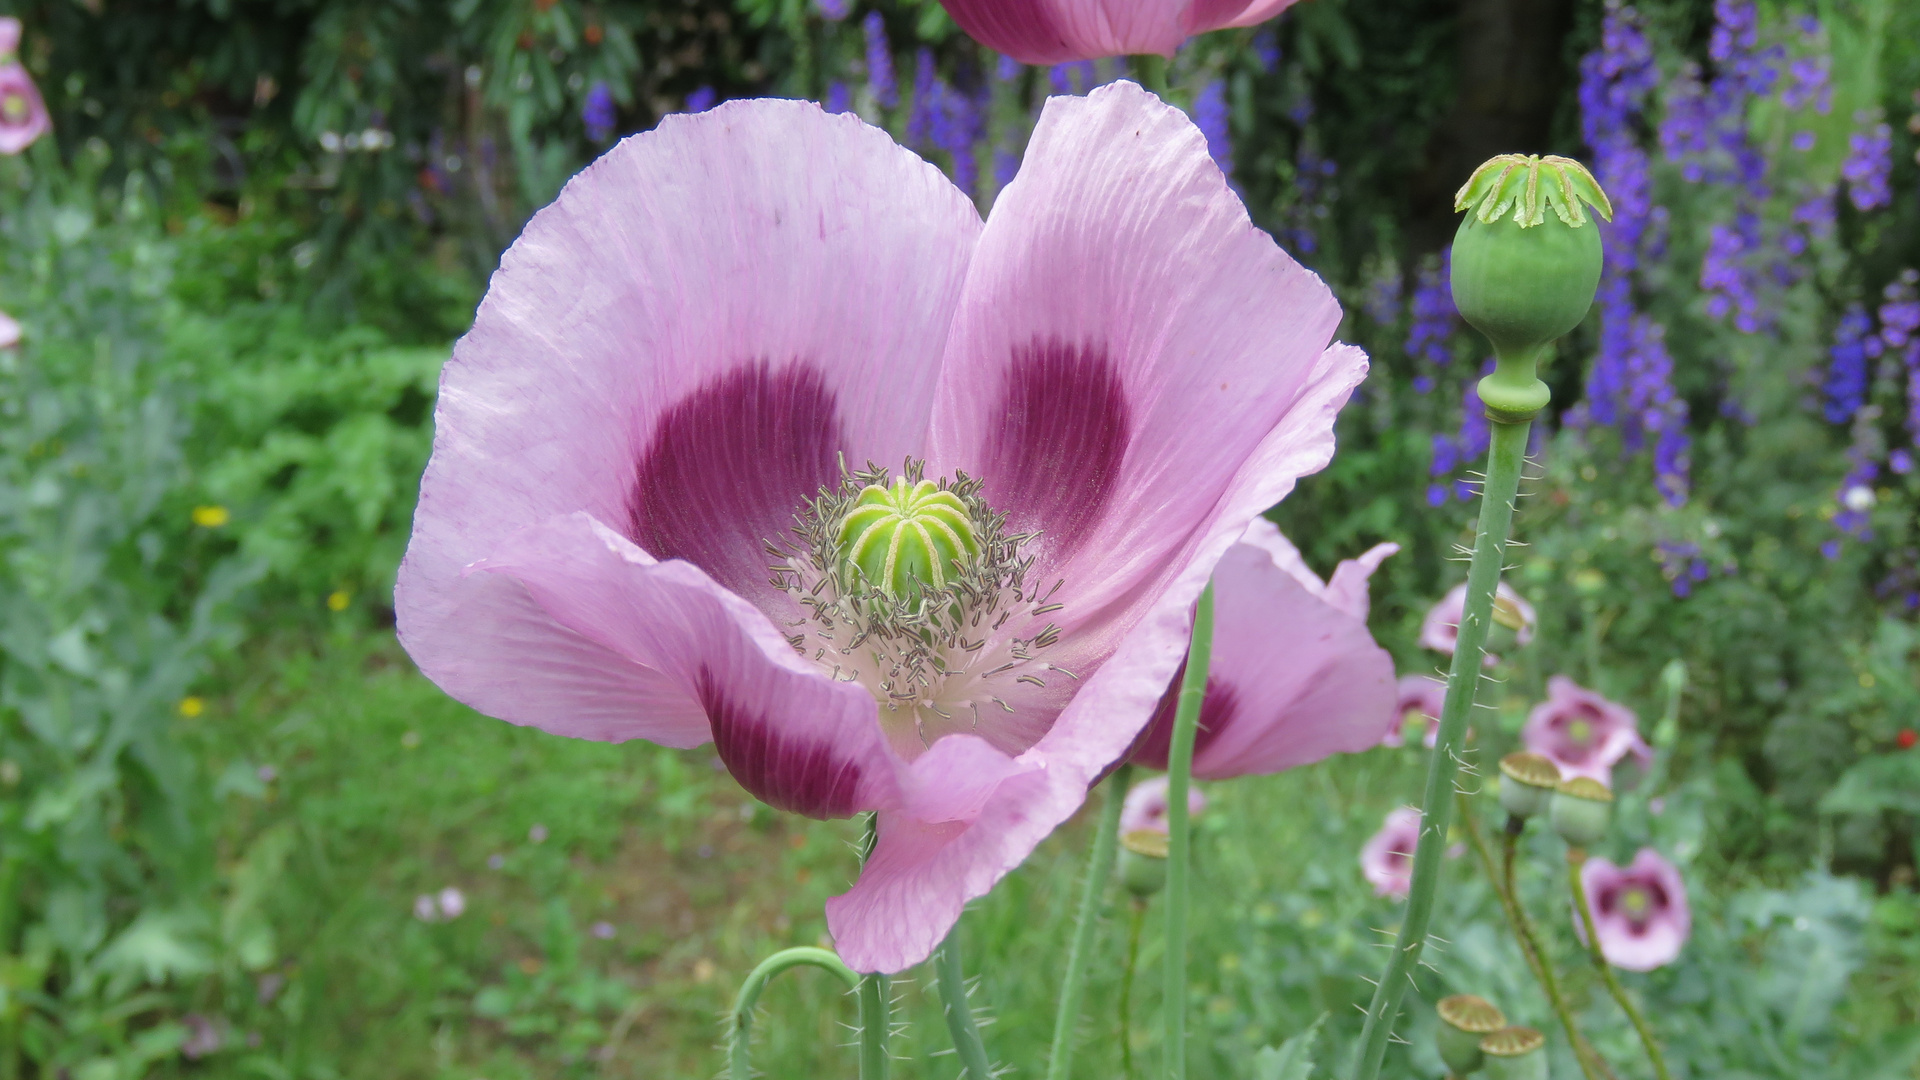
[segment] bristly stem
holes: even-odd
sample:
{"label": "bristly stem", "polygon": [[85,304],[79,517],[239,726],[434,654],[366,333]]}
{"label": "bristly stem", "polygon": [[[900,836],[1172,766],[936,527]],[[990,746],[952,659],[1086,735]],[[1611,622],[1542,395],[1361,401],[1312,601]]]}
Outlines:
{"label": "bristly stem", "polygon": [[1143,54],[1132,57],[1134,73],[1143,87],[1165,100],[1169,94],[1168,61],[1163,57],[1151,54]]}
{"label": "bristly stem", "polygon": [[1131,902],[1127,946],[1118,1003],[1122,1063],[1124,1080],[1132,1080],[1134,1073],[1132,1049],[1132,992],[1134,983],[1141,935],[1148,905],[1144,898],[1136,898]]}
{"label": "bristly stem", "polygon": [[1187,991],[1186,944],[1191,839],[1188,795],[1195,739],[1210,668],[1214,612],[1214,589],[1210,581],[1198,600],[1186,670],[1181,684],[1168,753],[1167,827],[1169,831],[1166,896],[1165,992],[1163,1002],[1164,1035],[1164,1075],[1167,1080],[1186,1080],[1185,1048]]}
{"label": "bristly stem", "polygon": [[728,1026],[729,1058],[729,1080],[748,1080],[752,1075],[750,1060],[751,1029],[753,1014],[762,991],[773,977],[792,967],[806,965],[819,967],[833,973],[852,991],[860,985],[861,977],[849,969],[836,954],[826,949],[813,947],[797,947],[779,951],[760,963],[744,981],[735,999]]}
{"label": "bristly stem", "polygon": [[1592,962],[1600,974],[1611,995],[1635,1028],[1658,1080],[1672,1080],[1663,1053],[1642,1013],[1627,994],[1604,955],[1588,903],[1581,872],[1586,858],[1585,850],[1569,846],[1567,857],[1570,889],[1574,906],[1580,918]]}
{"label": "bristly stem", "polygon": [[[889,977],[881,973],[871,973],[861,976],[857,992],[859,1029],[859,1080],[886,1080],[889,1069],[889,1059],[886,1045],[891,1026]],[[865,828],[860,847],[860,856],[863,864],[870,858],[877,844],[877,813],[866,814]]]}
{"label": "bristly stem", "polygon": [[1376,986],[1366,1017],[1352,1075],[1353,1080],[1376,1080],[1399,1008],[1426,942],[1451,814],[1454,787],[1464,736],[1482,671],[1482,658],[1520,480],[1531,420],[1512,422],[1490,419],[1491,436],[1476,539],[1467,580],[1466,595],[1435,746],[1429,762],[1422,804],[1422,820],[1405,915],[1387,969]]}
{"label": "bristly stem", "polygon": [[1588,1080],[1602,1080],[1593,1060],[1594,1052],[1578,1028],[1576,1022],[1561,993],[1551,960],[1540,946],[1514,888],[1513,879],[1514,854],[1518,833],[1509,828],[1503,838],[1503,873],[1497,869],[1466,795],[1462,793],[1459,797],[1462,825],[1515,935],[1530,969],[1546,993],[1552,1008],[1566,1033],[1583,1075]]}
{"label": "bristly stem", "polygon": [[1067,1080],[1071,1073],[1075,1031],[1103,896],[1112,875],[1117,844],[1119,820],[1132,769],[1131,764],[1121,764],[1106,782],[1105,800],[1093,843],[1086,878],[1083,885],[1065,976],[1059,997],[1047,1076],[1049,1080]]}
{"label": "bristly stem", "polygon": [[989,1059],[969,1003],[960,946],[960,929],[957,923],[935,955],[936,974],[950,1036],[962,1065],[964,1080],[991,1080],[992,1074]]}

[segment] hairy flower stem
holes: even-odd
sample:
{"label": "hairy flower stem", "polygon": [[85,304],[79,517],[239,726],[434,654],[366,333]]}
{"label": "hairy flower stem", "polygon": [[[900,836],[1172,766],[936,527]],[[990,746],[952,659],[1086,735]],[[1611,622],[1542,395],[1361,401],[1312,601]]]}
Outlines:
{"label": "hairy flower stem", "polygon": [[780,951],[762,961],[747,977],[736,997],[728,1023],[729,1064],[728,1080],[748,1080],[752,1075],[750,1060],[751,1025],[757,1002],[766,985],[775,976],[795,966],[815,966],[833,973],[852,991],[859,987],[861,980],[837,955],[827,949],[812,947],[797,947]]}
{"label": "hairy flower stem", "polygon": [[1596,1054],[1578,1028],[1575,1020],[1563,997],[1550,960],[1541,947],[1514,889],[1513,876],[1514,855],[1518,834],[1508,829],[1503,844],[1503,872],[1498,873],[1466,794],[1458,795],[1464,829],[1534,976],[1546,993],[1552,1008],[1564,1028],[1585,1080],[1603,1080],[1594,1060]]}
{"label": "hairy flower stem", "polygon": [[1486,637],[1512,519],[1531,421],[1506,422],[1490,418],[1491,437],[1476,540],[1469,569],[1465,602],[1435,746],[1430,758],[1422,805],[1422,827],[1416,849],[1405,915],[1386,971],[1376,985],[1357,1050],[1352,1080],[1376,1080],[1404,993],[1412,984],[1412,973],[1426,942],[1449,824],[1456,773],[1461,763],[1460,751],[1481,672]]}
{"label": "hairy flower stem", "polygon": [[1210,669],[1214,612],[1214,588],[1210,581],[1198,599],[1186,669],[1181,685],[1168,752],[1168,845],[1166,903],[1165,995],[1163,1000],[1164,1038],[1164,1075],[1167,1080],[1186,1080],[1185,1052],[1187,989],[1186,942],[1191,844],[1189,802],[1190,776],[1198,721]]}
{"label": "hairy flower stem", "polygon": [[1583,848],[1569,846],[1567,857],[1570,889],[1574,906],[1580,917],[1592,963],[1599,972],[1611,995],[1635,1028],[1658,1080],[1672,1080],[1663,1052],[1639,1008],[1632,1002],[1604,955],[1588,903],[1581,872],[1587,856]]}
{"label": "hairy flower stem", "polygon": [[1146,899],[1135,897],[1131,904],[1127,948],[1120,987],[1118,1004],[1123,1076],[1128,1080],[1132,1080],[1134,1073],[1132,1050],[1132,995],[1141,935],[1148,905]]}
{"label": "hairy flower stem", "polygon": [[950,1036],[962,1065],[964,1080],[991,1080],[992,1074],[989,1059],[968,1000],[959,937],[960,930],[957,923],[937,952],[935,958],[936,974]]}
{"label": "hairy flower stem", "polygon": [[[880,972],[861,975],[857,991],[859,1034],[859,1080],[887,1080],[889,1060],[886,1044],[891,1025],[888,977]],[[877,843],[877,814],[870,812],[865,816],[865,827],[860,848],[860,856],[863,864],[871,857]]]}
{"label": "hairy flower stem", "polygon": [[1133,56],[1133,71],[1141,86],[1165,100],[1169,93],[1168,64],[1166,58],[1156,55],[1149,54]]}
{"label": "hairy flower stem", "polygon": [[1055,1026],[1047,1075],[1048,1080],[1067,1080],[1071,1073],[1074,1030],[1077,1024],[1091,950],[1105,890],[1112,876],[1117,846],[1119,820],[1132,769],[1131,764],[1121,764],[1107,782],[1105,800],[1093,843],[1087,874],[1083,887],[1065,976],[1058,1001]]}

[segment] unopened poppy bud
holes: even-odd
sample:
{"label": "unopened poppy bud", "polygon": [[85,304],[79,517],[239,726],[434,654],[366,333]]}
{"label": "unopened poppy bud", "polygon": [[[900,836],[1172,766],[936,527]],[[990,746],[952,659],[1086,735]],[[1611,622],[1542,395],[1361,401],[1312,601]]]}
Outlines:
{"label": "unopened poppy bud", "polygon": [[1515,1026],[1503,1028],[1487,1035],[1480,1041],[1479,1046],[1484,1055],[1485,1070],[1489,1080],[1545,1080],[1548,1076],[1548,1056],[1544,1051],[1545,1036],[1538,1030],[1528,1027]]}
{"label": "unopened poppy bud", "polygon": [[1604,785],[1588,777],[1575,777],[1558,785],[1550,801],[1550,820],[1556,832],[1572,847],[1586,848],[1603,839],[1608,831],[1614,794]]}
{"label": "unopened poppy bud", "polygon": [[1504,756],[1499,763],[1502,778],[1499,789],[1499,802],[1515,818],[1525,819],[1546,811],[1561,778],[1558,768],[1545,755],[1529,752],[1517,752]]}
{"label": "unopened poppy bud", "polygon": [[1131,895],[1143,900],[1156,894],[1164,888],[1166,881],[1166,864],[1169,840],[1168,834],[1149,829],[1127,831],[1121,838],[1120,871],[1123,884]]}
{"label": "unopened poppy bud", "polygon": [[1443,1061],[1454,1076],[1464,1076],[1480,1069],[1485,1058],[1479,1044],[1484,1037],[1505,1027],[1505,1017],[1496,1006],[1482,998],[1467,993],[1444,997],[1435,1007],[1441,1021],[1436,1030],[1436,1044]]}
{"label": "unopened poppy bud", "polygon": [[1536,376],[1535,366],[1543,348],[1578,325],[1592,305],[1602,265],[1602,246],[1597,225],[1587,216],[1586,205],[1610,221],[1612,210],[1606,195],[1584,166],[1565,157],[1510,154],[1493,158],[1481,166],[1456,195],[1455,211],[1468,211],[1452,244],[1452,296],[1463,317],[1492,341],[1498,358],[1497,370],[1482,381],[1478,389],[1491,418],[1510,423],[1529,419],[1548,403],[1551,394]]}
{"label": "unopened poppy bud", "polygon": [[843,556],[867,583],[895,599],[916,591],[923,585],[941,589],[980,553],[969,510],[959,497],[929,479],[910,484],[906,477],[896,477],[889,488],[871,484],[862,489],[841,523],[838,538]]}

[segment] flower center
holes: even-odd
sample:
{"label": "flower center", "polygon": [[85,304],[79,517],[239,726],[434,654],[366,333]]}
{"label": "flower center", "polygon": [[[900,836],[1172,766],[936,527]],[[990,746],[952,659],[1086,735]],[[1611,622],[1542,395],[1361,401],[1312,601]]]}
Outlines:
{"label": "flower center", "polygon": [[1648,913],[1651,907],[1650,898],[1645,890],[1637,888],[1626,889],[1621,898],[1621,904],[1628,915],[1638,921]]}
{"label": "flower center", "polygon": [[980,482],[963,474],[936,482],[923,477],[921,463],[909,460],[900,478],[874,466],[845,476],[838,489],[825,489],[796,515],[792,541],[765,545],[778,562],[771,567],[774,584],[792,597],[803,615],[787,626],[788,641],[837,679],[860,682],[875,695],[893,747],[911,757],[947,732],[980,730],[982,716],[1016,714],[1010,685],[1021,682],[1044,690],[1048,671],[1078,677],[1035,656],[1058,639],[1060,630],[1049,622],[1033,630],[1035,620],[1063,606],[1049,601],[1065,582],[1044,589],[1027,584],[1034,561],[1020,550],[1035,534],[1007,534],[1004,516],[984,503]]}
{"label": "flower center", "polygon": [[4,99],[0,99],[0,115],[10,121],[17,121],[25,117],[29,110],[24,96],[15,93],[6,95]]}
{"label": "flower center", "polygon": [[1583,719],[1576,719],[1569,724],[1567,730],[1569,737],[1575,742],[1583,746],[1592,740],[1593,732],[1593,726],[1590,721]]}

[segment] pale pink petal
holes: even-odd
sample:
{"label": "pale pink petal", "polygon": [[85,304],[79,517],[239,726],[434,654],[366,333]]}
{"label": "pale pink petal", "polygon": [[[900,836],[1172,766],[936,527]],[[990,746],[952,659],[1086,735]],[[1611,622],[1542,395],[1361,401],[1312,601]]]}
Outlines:
{"label": "pale pink petal", "polygon": [[839,817],[901,801],[900,764],[886,747],[871,694],[863,686],[833,680],[796,652],[765,615],[685,561],[654,562],[617,532],[581,512],[525,529],[497,545],[495,554],[476,564],[472,572],[513,578],[559,626],[663,677],[702,710],[710,723],[716,752],[741,786],[770,805],[814,817]]}
{"label": "pale pink petal", "polygon": [[[1019,176],[997,200],[967,281],[936,403],[931,454],[942,473],[963,470],[984,479],[988,498],[1018,529],[1037,529],[1035,579],[1064,581],[1053,620],[1079,653],[1058,662],[1091,666],[1113,647],[1189,555],[1206,547],[1197,528],[1219,514],[1239,471],[1284,422],[1320,410],[1324,388],[1336,382],[1341,403],[1364,370],[1362,357],[1330,362],[1322,354],[1340,313],[1328,289],[1252,225],[1187,116],[1124,81],[1082,98],[1052,98],[1039,121]],[[1248,521],[1325,460],[1313,453],[1313,464],[1257,479],[1262,503],[1245,512]],[[1313,441],[1330,443],[1330,432],[1316,429]]]}
{"label": "pale pink petal", "polygon": [[1299,0],[1254,0],[1229,21],[1213,24],[1206,28],[1211,29],[1222,27],[1251,27],[1276,17]]}
{"label": "pale pink petal", "polygon": [[[1452,589],[1429,610],[1422,623],[1419,645],[1451,655],[1455,650],[1458,638],[1458,626],[1464,612],[1466,585],[1463,581]],[[1496,597],[1506,601],[1519,613],[1523,626],[1515,634],[1515,642],[1523,646],[1531,641],[1537,620],[1534,608],[1514,591],[1506,581],[1501,581],[1496,588]],[[1483,656],[1484,665],[1491,667],[1498,662],[1499,657],[1489,652]]]}
{"label": "pale pink petal", "polygon": [[50,116],[41,95],[27,70],[16,60],[0,61],[0,155],[14,155],[22,152],[51,128]]}
{"label": "pale pink petal", "polygon": [[1359,860],[1365,879],[1373,885],[1377,896],[1404,897],[1410,889],[1413,857],[1419,838],[1422,816],[1418,809],[1402,805],[1389,813],[1380,829],[1362,847]]}
{"label": "pale pink petal", "polygon": [[[1628,867],[1619,867],[1604,858],[1589,858],[1582,868],[1582,882],[1604,957],[1614,966],[1635,971],[1649,971],[1674,961],[1691,933],[1691,918],[1685,885],[1677,869],[1653,848],[1642,848]],[[1586,940],[1585,927],[1575,911],[1575,930],[1583,944]]]}
{"label": "pale pink petal", "polygon": [[1637,729],[1637,716],[1633,711],[1579,685],[1564,675],[1555,675],[1548,680],[1548,698],[1531,711],[1521,735],[1528,750],[1545,755],[1556,764],[1565,778],[1587,777],[1610,786],[1613,767],[1630,754],[1650,761],[1651,753]]}
{"label": "pale pink petal", "polygon": [[1344,560],[1337,565],[1328,582],[1324,597],[1328,603],[1364,621],[1368,616],[1370,609],[1369,583],[1371,576],[1387,558],[1399,552],[1400,544],[1388,542],[1376,545],[1355,559]]}
{"label": "pale pink petal", "polygon": [[0,59],[8,58],[17,52],[22,33],[22,23],[17,17],[0,17]]}
{"label": "pale pink petal", "polygon": [[[1379,744],[1395,721],[1391,710],[1396,694],[1391,657],[1372,640],[1363,618],[1327,602],[1310,571],[1305,571],[1292,547],[1271,522],[1257,518],[1243,540],[1224,555],[1215,571],[1216,611],[1213,662],[1195,743],[1194,775],[1211,779],[1277,772],[1342,752],[1358,752]],[[1165,768],[1178,685],[1175,679],[1133,755],[1135,762]]]}
{"label": "pale pink petal", "polygon": [[[1168,833],[1167,815],[1170,803],[1168,796],[1170,781],[1166,775],[1157,775],[1148,778],[1130,788],[1124,799],[1119,826],[1121,835],[1138,831]],[[1189,817],[1196,817],[1205,811],[1207,801],[1199,786],[1190,784],[1188,791]]]}
{"label": "pale pink petal", "polygon": [[[546,651],[562,654],[572,672],[593,664],[575,642],[536,646],[537,625],[518,619],[512,649],[464,633],[455,606],[470,600],[451,583],[520,529],[575,511],[591,514],[658,558],[690,558],[722,584],[772,607],[786,602],[768,583],[763,541],[784,538],[800,501],[837,478],[841,454],[856,469],[869,458],[897,467],[921,450],[946,331],[979,221],[969,201],[936,171],[873,127],[800,101],[733,102],[701,115],[667,117],[657,130],[630,138],[575,177],[506,254],[473,325],[443,372],[435,441],[396,598],[400,637],[424,672],[450,693],[491,712],[472,676],[497,684],[548,679],[535,670]],[[498,663],[477,665],[469,651],[488,651]]]}
{"label": "pale pink petal", "polygon": [[[1144,54],[1172,55],[1190,34],[1186,0],[940,0],[956,22],[972,38],[1025,64],[1048,65],[1072,60]],[[1243,8],[1247,0],[1229,0]]]}
{"label": "pale pink petal", "polygon": [[0,312],[0,348],[9,348],[18,344],[22,337],[22,327],[18,322],[5,312]]}

